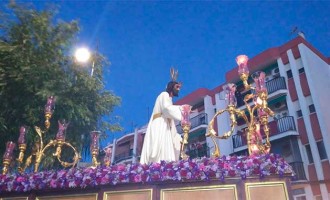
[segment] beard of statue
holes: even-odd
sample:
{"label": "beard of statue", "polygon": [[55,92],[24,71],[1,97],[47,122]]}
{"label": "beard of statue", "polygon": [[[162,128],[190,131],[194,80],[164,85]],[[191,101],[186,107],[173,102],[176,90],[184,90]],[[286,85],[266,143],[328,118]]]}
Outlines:
{"label": "beard of statue", "polygon": [[180,90],[175,90],[177,89],[173,88],[172,93],[173,96],[178,97],[179,91]]}

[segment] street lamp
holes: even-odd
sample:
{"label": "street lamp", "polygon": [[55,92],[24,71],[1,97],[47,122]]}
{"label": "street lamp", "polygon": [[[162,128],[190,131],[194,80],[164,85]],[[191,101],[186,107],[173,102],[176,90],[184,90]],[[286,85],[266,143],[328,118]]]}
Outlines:
{"label": "street lamp", "polygon": [[[75,55],[74,56],[77,62],[78,61],[80,63],[85,63],[89,61],[91,57],[91,53],[90,53],[89,49],[85,48],[81,47],[83,48],[79,48],[75,51]],[[90,76],[92,77],[93,76],[94,68],[94,60],[92,63],[92,67]]]}

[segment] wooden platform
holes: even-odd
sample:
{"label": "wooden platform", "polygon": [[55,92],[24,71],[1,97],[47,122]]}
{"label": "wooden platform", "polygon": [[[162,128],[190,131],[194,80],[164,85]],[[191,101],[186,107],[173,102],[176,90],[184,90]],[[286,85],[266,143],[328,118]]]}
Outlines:
{"label": "wooden platform", "polygon": [[217,180],[212,180],[207,182],[203,181],[180,182],[174,181],[147,183],[137,183],[113,185],[109,186],[105,185],[92,188],[80,188],[61,190],[33,191],[26,193],[7,193],[0,195],[2,196],[1,200],[199,200],[203,199],[232,200],[287,200],[292,199],[290,191],[290,177],[276,178],[267,177],[262,179],[256,178],[248,178],[244,180],[236,178],[228,179],[224,182]]}

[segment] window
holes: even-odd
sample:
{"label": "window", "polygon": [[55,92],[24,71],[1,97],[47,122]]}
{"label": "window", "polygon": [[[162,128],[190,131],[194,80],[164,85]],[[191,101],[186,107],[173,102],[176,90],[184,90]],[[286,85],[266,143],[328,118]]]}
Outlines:
{"label": "window", "polygon": [[298,70],[299,74],[306,72],[304,70],[304,69],[305,68],[301,68]]}
{"label": "window", "polygon": [[309,163],[310,164],[314,163],[312,155],[311,149],[309,144],[307,144],[306,146],[305,144],[306,152],[308,157]]}
{"label": "window", "polygon": [[289,70],[288,69],[287,74],[288,79],[292,78],[293,77],[292,72],[293,71]]}
{"label": "window", "polygon": [[297,113],[297,117],[299,118],[302,117],[302,112],[303,111],[299,110],[295,113]]}
{"label": "window", "polygon": [[323,140],[317,142],[317,146],[320,158],[322,160],[328,159],[324,144]]}
{"label": "window", "polygon": [[315,112],[315,108],[314,104],[310,104],[312,105],[309,105],[309,109],[310,113],[314,113]]}
{"label": "window", "polygon": [[303,188],[298,188],[300,189],[296,189],[292,190],[292,193],[294,197],[294,200],[306,200],[306,197],[305,192]]}

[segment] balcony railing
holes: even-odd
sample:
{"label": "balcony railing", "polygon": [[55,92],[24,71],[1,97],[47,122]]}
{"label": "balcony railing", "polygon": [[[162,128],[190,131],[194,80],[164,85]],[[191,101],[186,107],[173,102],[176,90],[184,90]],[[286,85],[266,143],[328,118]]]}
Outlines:
{"label": "balcony railing", "polygon": [[288,163],[292,166],[293,170],[295,173],[294,181],[307,180],[305,174],[303,163],[304,162],[290,162],[292,163]]}
{"label": "balcony railing", "polygon": [[188,154],[190,159],[192,159],[198,157],[208,157],[209,149],[209,148],[205,143],[203,146],[202,144],[200,148],[198,148],[189,150],[187,153]]}
{"label": "balcony railing", "polygon": [[[278,77],[266,82],[266,84],[267,90],[269,95],[279,90],[283,89],[287,89],[286,86],[285,78],[283,77]],[[244,101],[243,100],[246,94],[252,93],[251,92],[251,90],[241,94],[239,92],[235,94],[237,101],[237,107],[240,107],[244,105]]]}
{"label": "balcony railing", "polygon": [[[207,125],[208,121],[207,115],[206,113],[202,113],[190,119],[191,125],[190,129],[192,129],[199,126],[204,124]],[[177,132],[180,134],[184,133],[183,132],[182,128],[180,124],[178,124],[177,126],[176,124]]]}
{"label": "balcony railing", "polygon": [[114,159],[114,164],[118,163],[125,160],[131,159],[133,156],[133,151],[129,151],[131,152],[127,152],[116,155]]}
{"label": "balcony railing", "polygon": [[275,78],[267,82],[266,81],[266,85],[268,93],[269,94],[271,94],[279,90],[283,89],[287,89],[286,86],[285,78],[283,77],[279,77]]}
{"label": "balcony railing", "polygon": [[[289,131],[296,131],[296,127],[294,122],[294,118],[291,116],[286,116],[274,121],[272,121],[268,123],[270,130],[270,136],[278,135],[279,134]],[[233,147],[236,148],[243,146],[247,144],[246,135],[245,131],[243,130],[239,131],[237,131],[237,134],[233,135],[232,139],[233,141]],[[266,135],[263,133],[263,129],[261,129],[261,132],[264,137]]]}

